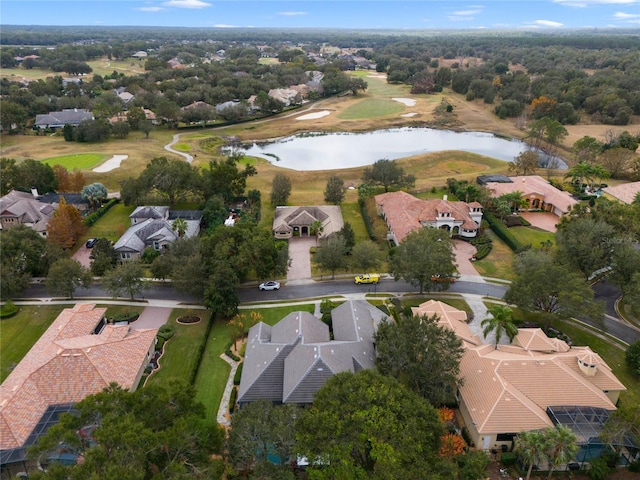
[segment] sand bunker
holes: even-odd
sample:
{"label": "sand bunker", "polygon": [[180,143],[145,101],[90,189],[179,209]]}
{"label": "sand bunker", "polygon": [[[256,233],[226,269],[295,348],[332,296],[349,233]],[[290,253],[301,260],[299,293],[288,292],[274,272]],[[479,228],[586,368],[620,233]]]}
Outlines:
{"label": "sand bunker", "polygon": [[127,159],[129,155],[114,155],[104,163],[97,167],[92,170],[93,172],[102,173],[108,172],[120,167],[121,162]]}
{"label": "sand bunker", "polygon": [[324,111],[315,112],[304,115],[301,116],[296,118],[296,120],[308,120],[317,119],[330,115],[331,112],[329,111],[324,110]]}
{"label": "sand bunker", "polygon": [[406,106],[415,106],[416,104],[416,100],[408,98],[392,98],[392,100],[402,103]]}
{"label": "sand bunker", "polygon": [[409,118],[418,115],[418,113],[414,112],[409,112],[411,113],[401,114],[400,116],[405,118]]}

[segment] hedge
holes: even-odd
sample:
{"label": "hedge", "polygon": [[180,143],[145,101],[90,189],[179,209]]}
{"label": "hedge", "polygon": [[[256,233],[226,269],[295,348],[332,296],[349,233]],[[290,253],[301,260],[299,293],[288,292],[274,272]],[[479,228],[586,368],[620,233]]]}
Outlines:
{"label": "hedge", "polygon": [[125,312],[111,317],[111,319],[114,323],[116,322],[120,322],[125,321],[129,323],[130,323],[138,319],[140,315],[140,313],[136,312]]}
{"label": "hedge", "polygon": [[480,260],[488,256],[492,249],[493,244],[491,239],[484,235],[480,235],[482,236],[470,240],[470,243],[475,246],[477,251],[474,256],[475,260]]}
{"label": "hedge", "polygon": [[238,385],[240,384],[243,366],[245,364],[241,363],[239,364],[234,377],[234,385]]}
{"label": "hedge", "polygon": [[213,316],[210,316],[205,333],[197,351],[196,358],[195,366],[192,372],[189,384],[194,385],[206,347],[209,336],[214,322],[213,320]]}
{"label": "hedge", "polygon": [[517,460],[517,456],[515,453],[511,452],[506,452],[501,454],[500,458],[500,462],[505,466],[509,466],[515,464]]}
{"label": "hedge", "polygon": [[506,226],[490,212],[485,212],[484,216],[494,233],[500,238],[516,253],[520,253],[532,247],[530,245],[524,245],[520,242],[511,234]]}
{"label": "hedge", "polygon": [[90,227],[96,223],[107,211],[121,200],[114,198],[108,201],[98,210],[86,216],[83,220],[84,224]]}
{"label": "hedge", "polygon": [[0,306],[0,318],[4,319],[7,318],[11,317],[16,314],[18,313],[19,309],[11,300],[9,300],[2,306]]}
{"label": "hedge", "polygon": [[231,391],[229,402],[229,412],[232,413],[234,412],[237,398],[237,389],[234,387]]}
{"label": "hedge", "polygon": [[366,208],[365,200],[361,198],[358,201],[360,208],[362,217],[364,221],[367,232],[371,240],[376,241],[376,239],[372,221]]}

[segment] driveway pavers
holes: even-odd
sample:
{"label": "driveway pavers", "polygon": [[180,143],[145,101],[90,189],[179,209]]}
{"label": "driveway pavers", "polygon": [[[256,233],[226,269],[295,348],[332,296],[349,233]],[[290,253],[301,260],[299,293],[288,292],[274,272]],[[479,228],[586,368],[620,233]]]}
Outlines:
{"label": "driveway pavers", "polygon": [[520,212],[519,215],[523,218],[527,220],[532,226],[537,227],[546,231],[551,232],[557,232],[557,225],[560,220],[558,216],[552,213],[548,212]]}
{"label": "driveway pavers", "polygon": [[305,280],[309,280],[312,278],[311,273],[310,248],[316,245],[316,237],[293,237],[289,239],[289,256],[292,261],[287,273],[287,282]]}
{"label": "driveway pavers", "polygon": [[130,325],[133,330],[152,329],[158,329],[167,322],[167,321],[173,308],[157,307],[145,307],[145,308],[138,319]]}

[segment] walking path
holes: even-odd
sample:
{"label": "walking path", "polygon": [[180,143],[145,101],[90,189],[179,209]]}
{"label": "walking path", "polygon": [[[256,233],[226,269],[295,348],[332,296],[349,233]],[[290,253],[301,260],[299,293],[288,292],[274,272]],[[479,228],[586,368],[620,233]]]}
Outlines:
{"label": "walking path", "polygon": [[172,148],[179,140],[181,134],[175,134],[173,137],[172,141],[168,144],[164,146],[164,149],[172,153],[174,153],[181,156],[185,158],[185,159],[190,165],[193,161],[193,156],[184,152],[181,152],[176,150]]}
{"label": "walking path", "polygon": [[231,366],[231,369],[219,407],[217,415],[217,423],[222,426],[226,427],[230,426],[229,411],[229,405],[231,393],[234,387],[234,380],[238,365],[238,362],[236,362],[223,353],[219,357]]}

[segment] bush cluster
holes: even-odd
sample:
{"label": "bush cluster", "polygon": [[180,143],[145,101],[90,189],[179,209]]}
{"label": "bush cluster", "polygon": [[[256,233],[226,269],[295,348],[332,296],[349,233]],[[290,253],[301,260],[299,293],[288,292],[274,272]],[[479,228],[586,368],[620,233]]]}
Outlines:
{"label": "bush cluster", "polygon": [[506,453],[502,453],[500,457],[500,461],[504,466],[508,466],[513,465],[517,462],[517,456],[515,453],[511,452],[504,452]]}
{"label": "bush cluster", "polygon": [[194,384],[199,370],[206,347],[207,341],[209,337],[213,323],[212,317],[208,319],[207,328],[198,348],[195,360],[194,365],[189,382],[190,386]]}
{"label": "bush cluster", "polygon": [[358,201],[360,208],[363,220],[369,236],[371,240],[376,241],[373,224],[368,212],[367,211],[365,200],[361,197]]}
{"label": "bush cluster", "polygon": [[111,319],[114,323],[126,321],[126,322],[130,323],[138,319],[140,315],[140,313],[136,312],[125,312],[111,317]]}
{"label": "bush cluster", "polygon": [[640,340],[635,342],[629,346],[626,352],[625,360],[630,369],[638,376],[640,376]]}
{"label": "bush cluster", "polygon": [[238,393],[236,388],[234,387],[231,391],[229,402],[229,412],[232,413],[234,412],[236,404],[237,396]]}
{"label": "bush cluster", "polygon": [[235,374],[234,379],[234,385],[239,385],[241,380],[242,373],[243,367],[244,364],[242,362],[238,367]]}
{"label": "bush cluster", "polygon": [[470,243],[475,246],[477,250],[474,256],[476,260],[480,260],[488,256],[491,251],[493,246],[492,241],[487,235],[482,235],[471,240]]}
{"label": "bush cluster", "polygon": [[0,306],[0,319],[3,319],[8,318],[16,314],[19,310],[19,308],[10,300],[5,303],[5,305]]}
{"label": "bush cluster", "polygon": [[106,212],[116,204],[119,203],[119,199],[115,198],[108,201],[98,210],[86,216],[83,220],[84,224],[90,227],[96,223]]}

